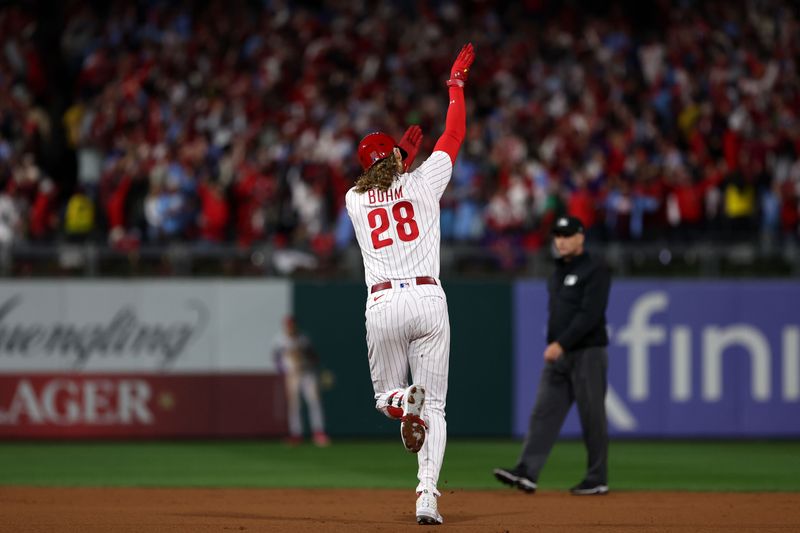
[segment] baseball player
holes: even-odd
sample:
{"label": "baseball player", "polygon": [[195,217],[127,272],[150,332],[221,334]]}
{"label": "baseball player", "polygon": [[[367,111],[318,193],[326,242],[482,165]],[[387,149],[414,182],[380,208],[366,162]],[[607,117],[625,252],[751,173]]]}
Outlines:
{"label": "baseball player", "polygon": [[[448,82],[449,102],[445,130],[435,145],[432,154],[414,171],[408,172],[421,143],[422,134],[418,126],[411,126],[397,145],[389,135],[379,132],[367,134],[358,145],[358,157],[364,171],[346,195],[346,205],[362,253],[367,288],[366,321],[368,356],[377,409],[388,417],[400,420],[402,442],[407,450],[418,455],[418,475],[416,515],[418,524],[440,524],[444,521],[438,510],[437,499],[440,495],[437,486],[446,444],[445,404],[448,382],[450,333],[447,301],[439,279],[440,261],[440,199],[451,177],[454,164],[466,131],[464,87],[474,56],[472,44],[467,44],[461,50],[452,66]],[[411,386],[407,380],[409,369],[412,377]]]}
{"label": "baseball player", "polygon": [[295,320],[291,315],[284,319],[283,330],[274,341],[273,353],[280,371],[284,374],[286,390],[289,430],[288,444],[296,445],[302,442],[301,395],[305,400],[308,411],[313,441],[317,446],[324,447],[331,443],[324,429],[324,415],[320,397],[318,374],[319,359],[308,337],[298,331]]}

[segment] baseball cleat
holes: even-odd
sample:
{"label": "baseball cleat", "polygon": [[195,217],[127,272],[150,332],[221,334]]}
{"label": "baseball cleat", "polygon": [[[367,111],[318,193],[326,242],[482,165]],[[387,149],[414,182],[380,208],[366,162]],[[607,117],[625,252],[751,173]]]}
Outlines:
{"label": "baseball cleat", "polygon": [[427,490],[425,490],[419,494],[416,503],[416,513],[417,523],[420,525],[438,525],[443,523],[443,518],[438,511],[438,505],[436,496]]}
{"label": "baseball cleat", "polygon": [[572,495],[604,495],[608,494],[609,490],[608,486],[604,484],[592,483],[582,481],[581,483],[569,489]]}
{"label": "baseball cleat", "polygon": [[318,447],[325,447],[330,446],[331,442],[327,434],[320,431],[313,434],[313,440],[314,444]]}
{"label": "baseball cleat", "polygon": [[425,390],[420,386],[416,385],[412,385],[405,390],[403,401],[403,415],[401,419],[401,437],[404,445],[407,450],[412,453],[418,453],[424,444],[427,426],[421,417],[425,399]]}
{"label": "baseball cleat", "polygon": [[497,468],[493,470],[494,475],[498,481],[510,486],[515,487],[527,493],[531,494],[535,492],[537,488],[537,484],[530,479],[522,472],[518,469],[509,469]]}

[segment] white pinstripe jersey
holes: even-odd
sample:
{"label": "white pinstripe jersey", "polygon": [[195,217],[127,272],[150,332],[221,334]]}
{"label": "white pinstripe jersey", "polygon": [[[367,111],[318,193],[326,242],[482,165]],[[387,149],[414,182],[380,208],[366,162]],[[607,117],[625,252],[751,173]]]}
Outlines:
{"label": "white pinstripe jersey", "polygon": [[384,192],[376,189],[358,194],[353,188],[346,193],[346,206],[363,256],[366,286],[388,280],[427,276],[439,277],[440,265],[440,242],[441,238],[439,201],[451,177],[453,168],[450,157],[446,152],[436,151],[413,172],[402,174],[391,188]]}

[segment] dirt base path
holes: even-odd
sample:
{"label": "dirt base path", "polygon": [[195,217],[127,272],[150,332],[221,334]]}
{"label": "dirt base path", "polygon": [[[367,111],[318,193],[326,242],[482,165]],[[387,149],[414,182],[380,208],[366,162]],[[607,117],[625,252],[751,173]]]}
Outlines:
{"label": "dirt base path", "polygon": [[[421,531],[414,518],[414,494],[407,491],[373,490],[156,489],[38,488],[0,487],[0,532],[18,532],[228,532],[384,532]],[[717,493],[617,492],[601,497],[574,497],[564,493],[543,491],[531,496],[514,490],[502,491],[448,491],[439,501],[445,524],[437,529],[464,532],[643,532],[775,532],[786,533],[800,531],[800,493]]]}

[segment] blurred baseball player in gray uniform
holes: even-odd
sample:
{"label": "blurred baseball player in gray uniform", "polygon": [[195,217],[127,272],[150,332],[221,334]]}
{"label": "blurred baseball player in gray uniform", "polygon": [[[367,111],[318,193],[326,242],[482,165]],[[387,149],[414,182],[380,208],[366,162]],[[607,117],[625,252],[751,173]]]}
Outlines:
{"label": "blurred baseball player in gray uniform", "polygon": [[[398,145],[388,134],[376,132],[363,137],[358,148],[358,157],[364,171],[346,195],[346,205],[362,253],[367,288],[366,321],[368,356],[377,409],[389,417],[399,419],[403,444],[408,451],[418,454],[418,476],[416,514],[418,524],[440,524],[444,521],[438,510],[438,481],[446,444],[445,404],[448,383],[450,332],[446,297],[438,277],[440,268],[440,199],[451,177],[456,158],[466,132],[464,87],[474,56],[472,44],[466,44],[453,64],[448,82],[449,101],[445,131],[436,143],[432,154],[415,171],[408,171],[421,145],[422,135],[419,126],[410,126]],[[411,386],[407,380],[409,369],[412,377]]]}
{"label": "blurred baseball player in gray uniform", "polygon": [[310,340],[306,335],[299,332],[294,318],[290,316],[284,319],[284,328],[275,340],[273,349],[278,368],[284,374],[287,400],[289,431],[288,444],[297,445],[302,441],[301,396],[305,399],[314,443],[318,446],[328,446],[330,442],[324,428],[324,415],[320,397],[318,372],[319,360]]}

